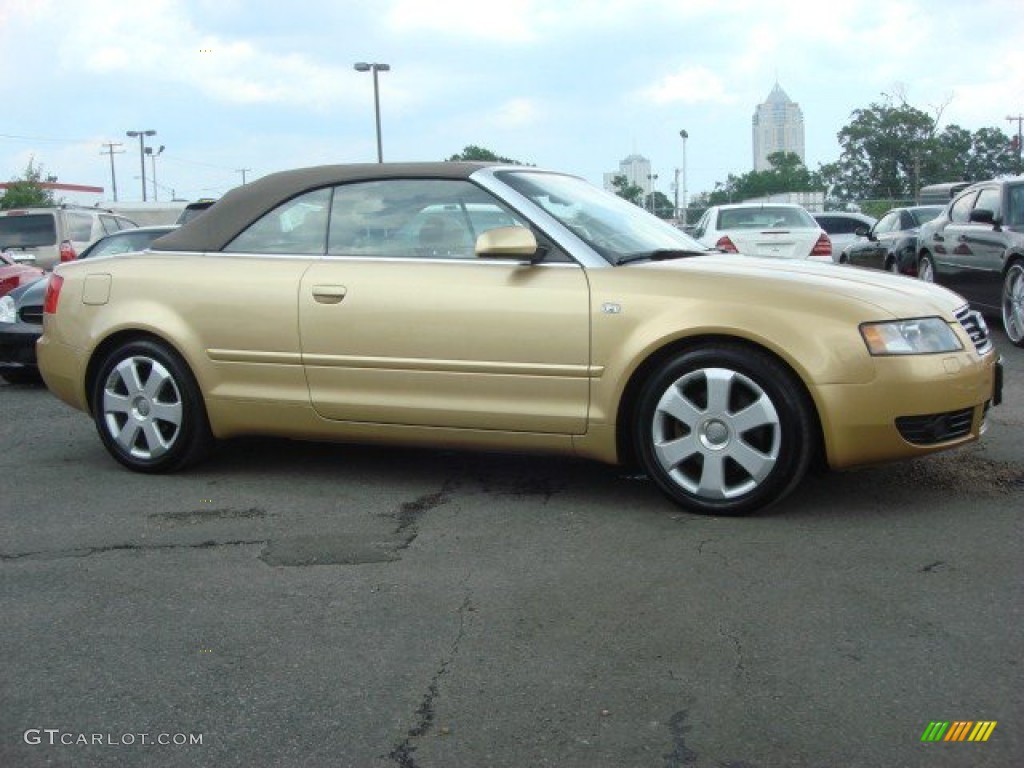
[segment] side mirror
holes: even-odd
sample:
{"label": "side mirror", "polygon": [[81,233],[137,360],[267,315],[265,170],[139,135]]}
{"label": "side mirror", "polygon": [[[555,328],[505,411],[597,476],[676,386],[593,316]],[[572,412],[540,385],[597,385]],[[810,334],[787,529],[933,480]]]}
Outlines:
{"label": "side mirror", "polygon": [[492,229],[480,234],[476,240],[475,253],[478,258],[488,258],[505,259],[523,262],[533,261],[538,249],[538,243],[532,231],[525,227],[512,226]]}
{"label": "side mirror", "polygon": [[994,225],[997,223],[993,211],[986,209],[977,208],[970,211],[969,220],[971,222]]}
{"label": "side mirror", "polygon": [[861,225],[856,228],[854,232],[855,236],[860,237],[866,237],[870,231],[867,226]]}

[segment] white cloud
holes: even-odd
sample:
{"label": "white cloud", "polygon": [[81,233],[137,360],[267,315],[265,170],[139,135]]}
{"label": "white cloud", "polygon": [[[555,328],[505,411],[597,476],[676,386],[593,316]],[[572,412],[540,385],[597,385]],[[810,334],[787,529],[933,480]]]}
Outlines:
{"label": "white cloud", "polygon": [[703,66],[692,66],[683,68],[659,79],[651,85],[640,90],[637,95],[642,100],[658,106],[677,104],[693,105],[698,104],[736,104],[735,90],[729,88],[720,76]]}

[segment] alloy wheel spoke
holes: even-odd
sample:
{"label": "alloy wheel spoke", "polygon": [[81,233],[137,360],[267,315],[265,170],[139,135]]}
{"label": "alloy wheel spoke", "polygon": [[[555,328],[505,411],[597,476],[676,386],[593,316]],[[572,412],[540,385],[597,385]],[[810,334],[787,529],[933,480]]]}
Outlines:
{"label": "alloy wheel spoke", "polygon": [[755,428],[766,426],[777,426],[779,421],[775,407],[769,398],[762,393],[758,399],[742,410],[733,415],[731,419],[731,425],[737,434],[741,434]]}
{"label": "alloy wheel spoke", "polygon": [[655,444],[654,449],[659,462],[666,470],[670,471],[688,459],[700,452],[699,444],[695,434],[691,434],[684,437]]}
{"label": "alloy wheel spoke", "polygon": [[701,475],[697,489],[699,495],[708,498],[724,498],[726,489],[725,470],[725,455],[708,451],[705,455]]}
{"label": "alloy wheel spoke", "polygon": [[661,399],[657,408],[658,412],[664,413],[691,429],[697,424],[703,413],[696,405],[682,394],[676,387],[671,387]]}
{"label": "alloy wheel spoke", "polygon": [[757,482],[763,480],[768,474],[774,465],[776,460],[775,456],[763,454],[742,440],[735,440],[729,447],[727,451],[728,456],[740,466]]}

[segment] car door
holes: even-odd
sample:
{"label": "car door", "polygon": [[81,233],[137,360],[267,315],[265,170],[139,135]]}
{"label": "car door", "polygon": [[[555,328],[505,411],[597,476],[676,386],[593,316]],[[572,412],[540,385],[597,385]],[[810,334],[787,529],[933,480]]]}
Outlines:
{"label": "car door", "polygon": [[849,260],[851,264],[878,269],[883,269],[889,239],[893,231],[898,225],[900,214],[896,211],[891,211],[882,217],[872,228],[867,238],[852,247],[849,253]]}
{"label": "car door", "polygon": [[[959,260],[959,288],[965,297],[974,304],[992,311],[998,311],[1000,307],[1002,283],[1002,269],[1008,244],[1008,235],[1003,226],[1003,214],[1002,187],[998,184],[981,189],[975,201],[967,223],[959,237],[966,249]],[[979,210],[987,212],[992,220],[980,221],[973,218]]]}
{"label": "car door", "polygon": [[334,188],[328,254],[304,275],[299,291],[299,325],[303,359],[313,405],[325,419],[413,426],[569,434],[585,432],[589,389],[589,289],[584,269],[564,256],[530,264],[475,257],[474,246],[480,232],[498,225],[527,225],[526,221],[465,179],[398,179],[351,183]]}
{"label": "car door", "polygon": [[936,281],[960,293],[965,293],[962,284],[966,267],[970,263],[972,255],[967,241],[966,232],[971,225],[969,219],[978,191],[973,189],[957,197],[949,208],[945,224],[934,232],[930,243],[922,243],[923,247],[929,245],[935,259]]}

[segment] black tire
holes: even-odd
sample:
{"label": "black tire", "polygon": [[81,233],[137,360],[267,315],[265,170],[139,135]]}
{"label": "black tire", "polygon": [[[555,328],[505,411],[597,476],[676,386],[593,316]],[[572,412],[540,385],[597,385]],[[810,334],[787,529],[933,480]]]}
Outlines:
{"label": "black tire", "polygon": [[813,414],[800,382],[783,364],[765,352],[737,344],[706,344],[669,358],[641,388],[633,431],[639,460],[647,473],[672,500],[691,512],[714,515],[741,515],[764,509],[787,495],[805,475],[816,444]]}
{"label": "black tire", "polygon": [[193,375],[179,355],[162,344],[147,339],[127,343],[109,353],[99,367],[92,391],[94,422],[104,446],[117,461],[132,470],[150,473],[172,472],[197,462],[207,454],[213,442],[204,402]]}
{"label": "black tire", "polygon": [[885,271],[895,274],[900,274],[897,258],[893,256],[889,256],[885,261],[884,266]]}
{"label": "black tire", "polygon": [[934,262],[931,256],[927,254],[921,254],[918,264],[918,278],[926,282],[935,283],[935,267]]}
{"label": "black tire", "polygon": [[1018,260],[1011,264],[1004,276],[1001,304],[1004,329],[1009,339],[1015,346],[1024,347],[1024,261]]}

